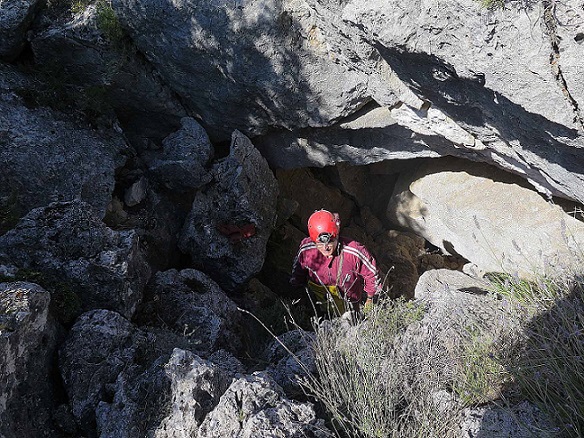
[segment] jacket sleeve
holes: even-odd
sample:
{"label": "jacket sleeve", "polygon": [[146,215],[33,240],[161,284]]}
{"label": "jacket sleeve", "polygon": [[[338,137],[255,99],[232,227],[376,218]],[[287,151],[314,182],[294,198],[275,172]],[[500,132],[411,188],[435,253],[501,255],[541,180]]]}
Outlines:
{"label": "jacket sleeve", "polygon": [[367,296],[372,297],[381,291],[381,284],[380,282],[375,259],[363,245],[359,245],[359,251],[361,254],[361,261],[359,269],[359,274],[363,279],[364,285],[363,289]]}

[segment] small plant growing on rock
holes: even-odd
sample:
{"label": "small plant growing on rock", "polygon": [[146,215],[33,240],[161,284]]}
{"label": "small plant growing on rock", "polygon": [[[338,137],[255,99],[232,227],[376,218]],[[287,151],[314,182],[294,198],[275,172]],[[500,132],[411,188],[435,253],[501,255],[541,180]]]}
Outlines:
{"label": "small plant growing on rock", "polygon": [[480,0],[481,5],[486,8],[493,8],[491,9],[498,8],[503,8],[505,4],[505,0]]}
{"label": "small plant growing on rock", "polygon": [[510,377],[502,364],[502,360],[499,354],[498,346],[490,333],[485,333],[476,327],[467,327],[467,340],[461,348],[460,361],[456,363],[458,378],[453,381],[453,389],[465,406],[471,406],[496,400],[501,397],[501,390]]}
{"label": "small plant growing on rock", "polygon": [[117,17],[113,9],[110,1],[104,0],[99,0],[97,3],[97,23],[98,27],[111,42],[118,45],[124,38],[125,34]]}

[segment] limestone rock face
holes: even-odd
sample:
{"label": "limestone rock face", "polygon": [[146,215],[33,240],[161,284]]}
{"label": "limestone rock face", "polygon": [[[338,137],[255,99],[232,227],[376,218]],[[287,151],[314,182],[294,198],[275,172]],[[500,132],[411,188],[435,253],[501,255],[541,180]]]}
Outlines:
{"label": "limestone rock face", "polygon": [[159,156],[155,156],[149,164],[149,171],[158,182],[168,189],[180,192],[196,189],[211,181],[212,175],[204,168],[213,156],[213,148],[204,129],[193,118],[182,118],[181,123],[181,129],[171,134],[162,141],[163,152]]}
{"label": "limestone rock face", "polygon": [[0,237],[0,261],[14,264],[18,268],[39,273],[49,285],[53,286],[55,292],[59,289],[67,289],[81,300],[81,310],[100,308],[115,310],[128,317],[132,316],[141,297],[143,289],[150,275],[150,269],[146,263],[139,247],[136,231],[114,231],[104,225],[97,217],[89,205],[81,201],[73,201],[66,203],[53,203],[47,207],[34,209],[12,230]]}
{"label": "limestone rock face", "polygon": [[[512,319],[507,316],[511,306],[509,302],[489,292],[489,283],[482,279],[473,278],[460,272],[441,269],[424,272],[420,278],[416,291],[416,299],[426,307],[426,313],[419,325],[411,324],[405,332],[406,347],[404,354],[415,354],[416,346],[431,343],[436,347],[436,357],[447,357],[449,353],[440,353],[467,341],[475,329],[479,334],[483,329],[488,328],[488,333],[498,333],[501,338],[519,333],[522,321]],[[547,416],[528,401],[522,400],[517,402],[513,402],[503,408],[493,403],[486,403],[478,407],[464,409],[460,422],[460,436],[469,438],[475,436],[504,437],[553,436],[545,431],[559,430]],[[439,410],[444,411],[454,407],[458,403],[452,393],[445,397],[448,393],[437,393],[433,396]],[[492,387],[490,398],[497,399],[501,388]],[[448,363],[444,368],[445,372],[456,364]],[[487,342],[497,341],[491,339]]]}
{"label": "limestone rock face", "polygon": [[163,328],[190,339],[200,354],[207,356],[221,348],[236,352],[240,349],[241,343],[238,333],[240,329],[239,324],[241,319],[236,305],[214,281],[201,272],[191,269],[186,269],[179,271],[175,269],[157,273],[152,282],[147,289],[145,302],[142,307],[140,320],[148,319],[148,325]]}
{"label": "limestone rock face", "polygon": [[25,45],[26,40],[25,35],[28,28],[34,17],[35,11],[41,0],[4,0],[0,5],[0,59],[11,60],[17,56]]}
{"label": "limestone rock face", "polygon": [[334,53],[329,51],[327,39],[319,29],[318,17],[307,3],[300,1],[267,0],[224,3],[191,0],[144,2],[133,0],[114,0],[113,5],[116,13],[136,44],[157,69],[174,91],[181,95],[188,106],[201,116],[210,135],[215,139],[227,140],[234,128],[252,136],[264,132],[268,127],[325,126],[335,119],[352,112],[366,100],[366,83],[360,75],[338,62]]}
{"label": "limestone rock face", "polygon": [[31,436],[44,437],[52,436],[51,409],[53,405],[55,386],[50,378],[54,368],[52,359],[57,343],[57,326],[49,314],[50,294],[36,284],[23,282],[0,283],[0,378],[2,385],[0,392],[0,436],[10,437],[17,436]]}
{"label": "limestone rock face", "polygon": [[473,408],[466,409],[463,414],[464,418],[461,425],[461,437],[468,438],[483,434],[494,438],[512,437],[521,438],[528,438],[533,436],[548,437],[552,437],[559,434],[559,427],[553,425],[549,418],[530,402],[526,401],[522,401],[516,405],[509,407],[502,408],[498,406],[493,406]]}
{"label": "limestone rock face", "polygon": [[535,192],[518,184],[515,180],[495,169],[481,168],[456,161],[446,161],[439,164],[430,163],[400,182],[389,208],[395,222],[414,230],[447,253],[461,255],[484,271],[516,273],[524,278],[535,274],[568,269],[576,263],[584,241],[584,224],[564,212],[560,207],[551,205]]}
{"label": "limestone rock face", "polygon": [[446,4],[424,1],[406,3],[387,1],[352,1],[343,11],[344,18],[364,27],[368,35],[381,47],[380,52],[397,74],[419,98],[432,104],[429,108],[407,105],[392,110],[392,114],[399,124],[421,134],[437,134],[451,141],[458,157],[464,149],[468,158],[496,164],[529,180],[543,192],[563,195],[582,202],[581,188],[584,182],[580,164],[583,158],[583,119],[580,107],[583,99],[582,72],[578,73],[570,54],[581,49],[577,36],[584,25],[581,2],[574,0],[565,3],[560,7],[542,2],[530,4],[516,4],[510,8],[486,9],[473,0],[460,0]]}
{"label": "limestone rock face", "polygon": [[16,214],[23,215],[33,208],[43,206],[55,201],[68,201],[74,199],[82,199],[93,206],[100,215],[104,216],[113,191],[115,170],[123,165],[125,159],[121,153],[127,148],[122,136],[115,132],[101,133],[80,125],[64,114],[45,108],[30,108],[15,94],[15,90],[29,90],[32,86],[30,80],[21,75],[17,75],[8,68],[0,67],[0,160],[2,167],[0,174],[0,205],[8,205]]}
{"label": "limestone rock face", "polygon": [[101,438],[138,438],[146,436],[154,436],[160,438],[173,438],[199,436],[196,431],[205,417],[219,402],[220,397],[227,389],[231,383],[232,376],[220,368],[188,351],[175,349],[167,360],[163,356],[142,373],[134,367],[123,371],[115,382],[113,402],[100,402],[97,411],[97,425]]}
{"label": "limestone rock face", "polygon": [[[119,314],[115,312],[104,310],[96,310],[85,313],[77,320],[64,344],[60,347],[59,360],[60,370],[74,416],[81,428],[86,431],[91,430],[95,427],[95,409],[109,391],[109,386],[115,383],[118,376],[125,368],[133,364],[138,349],[140,345],[140,334],[133,325]],[[142,342],[146,339],[142,336]]]}
{"label": "limestone rock face", "polygon": [[288,400],[283,396],[282,389],[270,378],[260,373],[256,373],[250,376],[244,376],[234,381],[221,398],[217,406],[205,419],[201,425],[198,438],[217,438],[227,436],[239,436],[243,438],[266,438],[276,436],[290,437],[301,436],[316,438],[332,436],[321,420],[317,420],[312,405]]}
{"label": "limestone rock face", "polygon": [[264,261],[267,241],[275,225],[278,189],[276,180],[267,163],[247,137],[237,131],[233,134],[230,155],[213,166],[212,173],[214,180],[206,190],[197,192],[179,241],[179,249],[190,255],[195,265],[199,266],[227,291],[235,289],[260,271]]}
{"label": "limestone rock face", "polygon": [[137,52],[116,27],[116,23],[112,22],[107,26],[102,25],[105,4],[90,4],[83,13],[46,18],[33,32],[31,39],[31,47],[34,53],[37,67],[57,76],[70,87],[78,87],[78,93],[85,96],[90,110],[103,111],[106,104],[114,110],[127,138],[137,150],[148,148],[151,140],[159,141],[180,126],[180,119],[187,114],[177,97],[160,78],[156,71]]}

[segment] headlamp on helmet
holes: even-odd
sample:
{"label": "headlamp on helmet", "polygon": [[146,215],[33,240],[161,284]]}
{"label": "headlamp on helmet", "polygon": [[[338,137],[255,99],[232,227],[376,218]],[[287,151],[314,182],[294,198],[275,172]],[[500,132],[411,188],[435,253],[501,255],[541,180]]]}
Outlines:
{"label": "headlamp on helmet", "polygon": [[329,233],[321,233],[317,238],[316,244],[317,243],[327,244],[330,243],[333,239],[334,241],[336,237]]}

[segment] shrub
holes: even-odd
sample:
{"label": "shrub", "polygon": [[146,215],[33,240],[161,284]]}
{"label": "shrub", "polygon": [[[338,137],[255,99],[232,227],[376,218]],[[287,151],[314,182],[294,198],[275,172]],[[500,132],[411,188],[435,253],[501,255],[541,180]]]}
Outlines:
{"label": "shrub", "polygon": [[321,323],[315,327],[316,337],[314,352],[318,373],[303,381],[304,387],[325,410],[330,418],[330,427],[343,437],[458,437],[464,410],[493,402],[500,408],[526,399],[537,406],[543,415],[531,425],[522,425],[533,433],[537,427],[542,436],[584,436],[584,282],[582,278],[565,281],[546,279],[530,282],[509,276],[497,276],[493,283],[494,292],[478,302],[491,308],[472,309],[442,320],[424,317],[428,314],[420,303],[399,300],[379,305],[361,322],[353,326],[339,318]]}
{"label": "shrub", "polygon": [[522,281],[513,277],[500,278],[494,283],[498,290],[515,304],[518,317],[523,317],[524,321],[522,336],[518,341],[519,354],[510,360],[508,367],[524,396],[535,404],[551,418],[555,420],[563,436],[579,437],[584,436],[584,278],[581,274],[568,278],[561,279],[543,278],[533,282]]}
{"label": "shrub", "polygon": [[455,406],[448,400],[443,403],[439,400],[441,392],[450,385],[442,348],[422,336],[415,338],[422,341],[411,343],[412,335],[405,336],[406,331],[420,329],[419,321],[425,313],[420,305],[398,300],[379,305],[373,309],[362,323],[348,328],[342,319],[322,322],[316,329],[316,341],[314,349],[318,375],[304,380],[303,385],[327,411],[330,417],[330,426],[341,436],[360,437],[455,437],[459,432],[456,427],[461,406]]}

